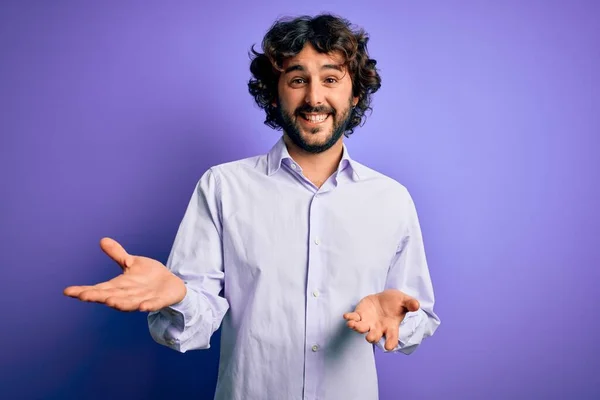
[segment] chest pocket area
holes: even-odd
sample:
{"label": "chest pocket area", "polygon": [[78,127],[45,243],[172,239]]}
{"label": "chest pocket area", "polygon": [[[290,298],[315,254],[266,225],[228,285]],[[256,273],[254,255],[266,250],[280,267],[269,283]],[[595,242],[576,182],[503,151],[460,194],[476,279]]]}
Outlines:
{"label": "chest pocket area", "polygon": [[301,279],[306,268],[306,251],[307,223],[300,221],[300,216],[287,213],[288,210],[276,210],[271,207],[253,207],[246,205],[236,211],[224,221],[224,253],[225,269],[234,269],[248,282],[265,278],[270,284],[279,282],[284,285],[286,281]]}
{"label": "chest pocket area", "polygon": [[332,276],[342,278],[346,284],[348,279],[384,282],[391,263],[396,253],[399,238],[394,224],[374,211],[357,213],[351,218],[336,212],[328,213],[323,229],[328,237],[332,237],[336,242],[335,249],[330,252],[330,265],[334,268]]}

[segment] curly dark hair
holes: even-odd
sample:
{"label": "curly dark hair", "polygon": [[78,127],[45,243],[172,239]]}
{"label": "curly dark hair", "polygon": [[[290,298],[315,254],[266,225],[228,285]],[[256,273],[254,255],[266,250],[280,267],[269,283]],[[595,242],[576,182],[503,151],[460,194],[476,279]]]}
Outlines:
{"label": "curly dark hair", "polygon": [[371,95],[381,87],[381,78],[376,67],[376,60],[369,58],[367,49],[368,35],[363,29],[354,28],[348,20],[329,14],[322,14],[314,17],[303,16],[292,19],[288,17],[277,20],[266,34],[262,42],[263,53],[257,52],[252,45],[250,56],[252,60],[250,67],[253,78],[248,83],[249,92],[254,98],[258,106],[266,112],[265,124],[276,130],[282,130],[278,109],[271,104],[278,100],[278,82],[284,60],[298,54],[308,42],[320,53],[340,52],[344,57],[344,65],[350,73],[352,79],[353,97],[359,97],[357,105],[352,109],[352,113],[344,135],[349,138],[356,126],[363,125],[366,119],[365,112],[371,110]]}

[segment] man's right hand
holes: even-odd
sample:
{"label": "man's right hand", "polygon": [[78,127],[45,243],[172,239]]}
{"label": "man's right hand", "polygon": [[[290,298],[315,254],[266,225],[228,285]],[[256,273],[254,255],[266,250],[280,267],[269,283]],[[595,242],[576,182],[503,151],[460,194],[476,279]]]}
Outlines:
{"label": "man's right hand", "polygon": [[123,270],[122,274],[108,281],[91,286],[71,286],[64,289],[64,294],[82,301],[102,303],[121,311],[156,311],[180,302],[185,296],[187,290],[183,281],[167,269],[162,263],[151,258],[129,255],[121,245],[111,238],[103,238],[100,242],[100,246],[107,255],[120,265]]}

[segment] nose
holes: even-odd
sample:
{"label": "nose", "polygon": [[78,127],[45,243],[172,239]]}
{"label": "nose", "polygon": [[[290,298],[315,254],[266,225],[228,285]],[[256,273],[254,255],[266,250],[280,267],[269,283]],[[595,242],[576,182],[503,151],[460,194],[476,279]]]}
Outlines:
{"label": "nose", "polygon": [[307,90],[306,94],[305,101],[309,106],[315,107],[324,103],[324,93],[323,89],[318,80],[312,80],[307,86]]}

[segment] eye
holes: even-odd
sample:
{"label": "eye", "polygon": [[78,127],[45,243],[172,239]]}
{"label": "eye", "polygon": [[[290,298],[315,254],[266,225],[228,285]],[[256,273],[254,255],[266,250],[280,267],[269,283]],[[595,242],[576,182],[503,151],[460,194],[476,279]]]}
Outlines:
{"label": "eye", "polygon": [[299,77],[291,80],[290,83],[294,85],[300,85],[306,83],[306,80],[303,78],[299,78]]}
{"label": "eye", "polygon": [[337,79],[333,77],[330,77],[325,79],[325,83],[330,84],[334,84],[338,82],[338,80]]}

